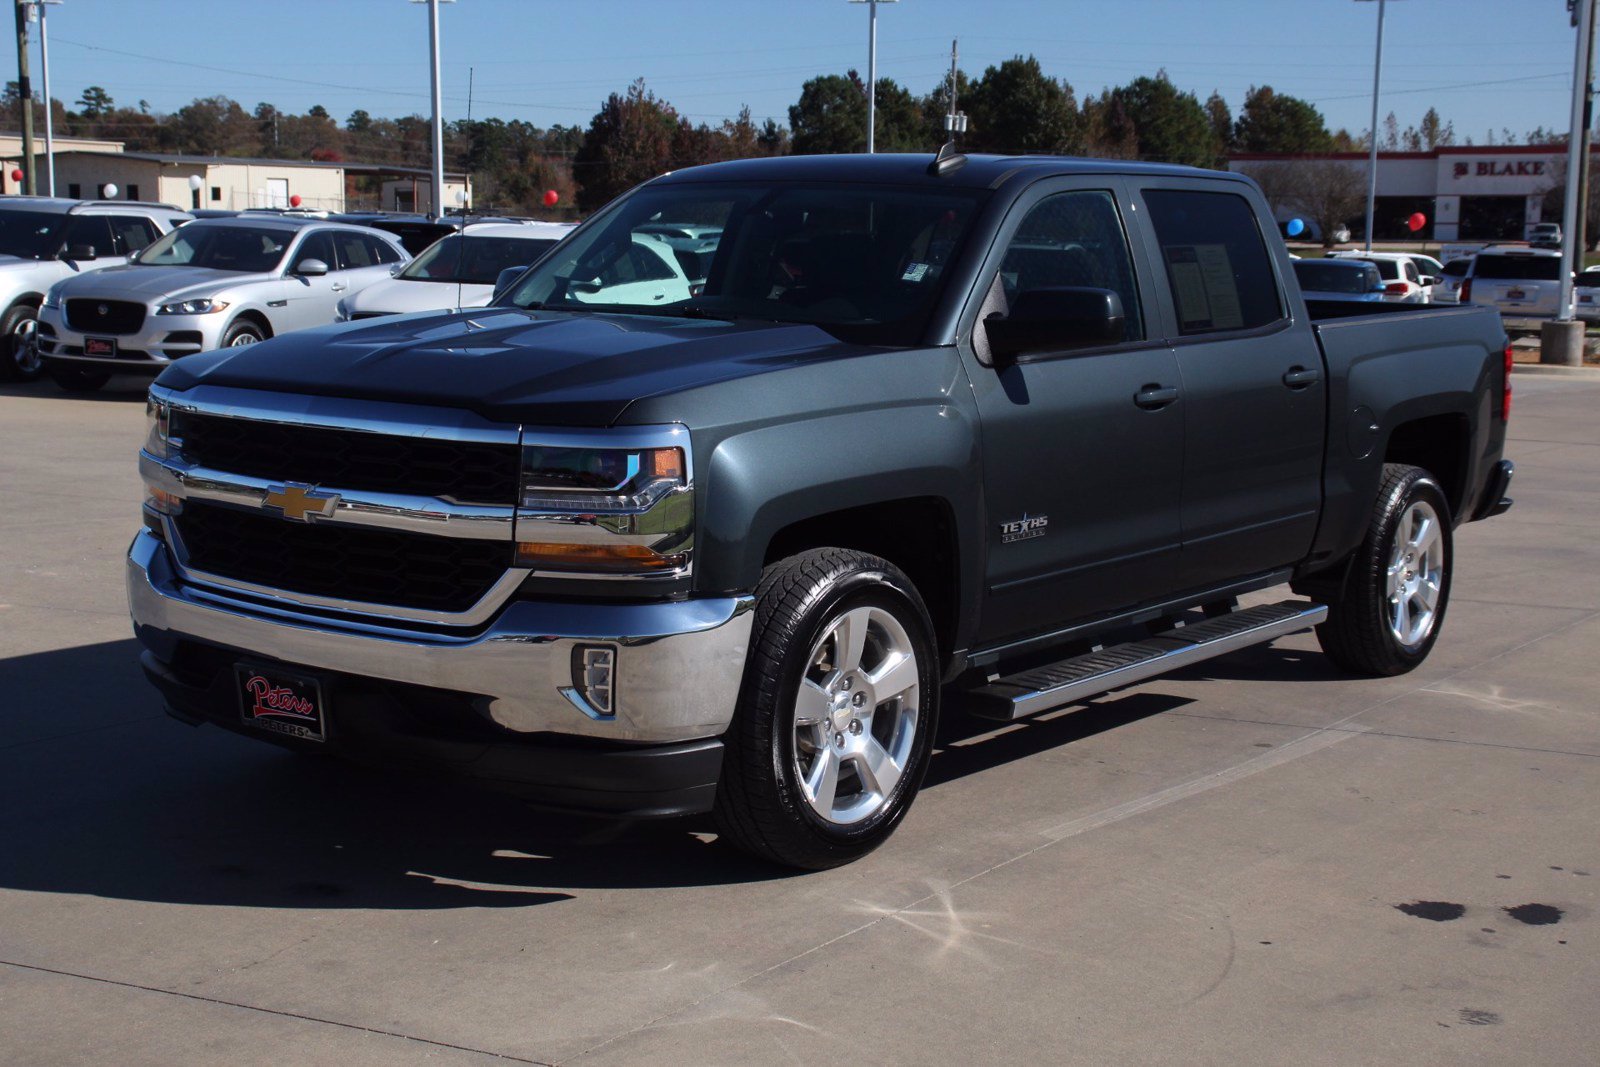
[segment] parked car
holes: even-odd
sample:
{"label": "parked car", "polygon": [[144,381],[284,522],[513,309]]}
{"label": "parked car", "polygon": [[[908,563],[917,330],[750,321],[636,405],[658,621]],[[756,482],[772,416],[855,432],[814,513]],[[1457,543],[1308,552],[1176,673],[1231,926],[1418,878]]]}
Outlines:
{"label": "parked car", "polygon": [[1559,310],[1563,257],[1561,251],[1511,245],[1487,247],[1474,257],[1473,265],[1460,288],[1460,302],[1495,307],[1503,316],[1519,318],[1555,318]]}
{"label": "parked car", "polygon": [[260,215],[192,221],[147,247],[129,263],[55,284],[46,294],[39,312],[39,348],[47,369],[63,388],[79,392],[101,388],[113,374],[156,375],[173,361],[216,348],[251,344],[296,329],[334,322],[336,301],[387,278],[410,258],[393,237],[367,229],[300,218]]}
{"label": "parked car", "polygon": [[1576,317],[1585,321],[1600,321],[1600,268],[1590,268],[1579,274],[1575,280],[1574,291],[1574,312]]}
{"label": "parked car", "polygon": [[1431,297],[1433,303],[1455,304],[1460,302],[1459,295],[1461,286],[1471,267],[1471,258],[1456,258],[1445,263],[1439,276],[1439,284],[1434,286]]}
{"label": "parked car", "polygon": [[[1359,675],[1398,675],[1423,663],[1440,634],[1450,595],[1455,528],[1508,509],[1509,350],[1500,318],[1488,309],[1305,303],[1261,191],[1242,175],[1132,162],[939,154],[759,158],[677,170],[613,200],[485,309],[333,326],[172,363],[149,390],[150,432],[138,462],[149,491],[125,572],[142,665],[175,716],[294,747],[434,767],[550,805],[645,817],[711,811],[724,840],[782,865],[823,869],[863,856],[898,827],[930,766],[945,687],[962,711],[1011,722],[1311,626],[1332,662]],[[654,269],[666,245],[644,228],[665,217],[725,226],[703,293],[630,286],[624,270]],[[1235,597],[1287,584],[1300,597],[1239,609]]]}
{"label": "parked car", "polygon": [[581,262],[568,259],[560,249],[554,254],[565,262],[572,272],[564,281],[562,299],[580,304],[627,306],[677,303],[693,296],[691,281],[666,240],[658,234],[640,232],[632,234],[627,245],[618,245],[612,257]]}
{"label": "parked car", "polygon": [[1562,246],[1563,238],[1563,232],[1560,224],[1552,222],[1539,222],[1529,227],[1527,238],[1531,246],[1538,248],[1558,249]]}
{"label": "parked car", "polygon": [[89,201],[35,197],[7,197],[0,200],[0,306],[5,309],[0,318],[0,380],[34,380],[43,370],[36,338],[36,314],[46,292],[59,281],[127,262],[126,258],[189,219],[190,215],[170,205],[128,201]]}
{"label": "parked car", "polygon": [[1385,289],[1377,265],[1364,261],[1298,259],[1293,262],[1294,273],[1306,299],[1352,302],[1383,302]]}
{"label": "parked car", "polygon": [[1393,302],[1408,303],[1428,303],[1437,277],[1428,275],[1418,266],[1417,257],[1410,253],[1376,252],[1346,250],[1326,252],[1325,258],[1348,259],[1371,262],[1377,266],[1385,284],[1385,299]]}
{"label": "parked car", "polygon": [[504,270],[531,265],[574,228],[573,224],[543,223],[477,223],[434,243],[392,277],[339,301],[336,314],[340,322],[400,313],[480,307],[486,305],[493,296],[496,281]]}

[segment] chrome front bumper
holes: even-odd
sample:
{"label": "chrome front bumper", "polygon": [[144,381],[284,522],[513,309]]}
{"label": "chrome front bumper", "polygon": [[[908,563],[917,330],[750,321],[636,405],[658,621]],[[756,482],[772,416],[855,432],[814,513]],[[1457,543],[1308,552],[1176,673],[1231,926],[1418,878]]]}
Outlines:
{"label": "chrome front bumper", "polygon": [[[131,614],[137,638],[160,660],[169,660],[186,639],[292,665],[471,694],[474,707],[487,719],[517,733],[547,733],[643,743],[677,742],[721,735],[731,721],[743,673],[752,619],[753,598],[738,596],[652,603],[511,601],[485,628],[466,635],[380,627],[338,618],[289,611],[249,598],[183,584],[166,545],[147,528],[135,536],[125,568]],[[600,717],[583,699],[574,675],[575,649],[600,645],[614,649],[613,714]]]}

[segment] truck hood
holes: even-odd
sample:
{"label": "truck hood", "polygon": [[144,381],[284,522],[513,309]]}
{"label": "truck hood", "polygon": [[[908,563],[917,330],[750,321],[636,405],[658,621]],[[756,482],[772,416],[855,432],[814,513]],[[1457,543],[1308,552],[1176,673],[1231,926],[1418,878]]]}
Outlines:
{"label": "truck hood", "polygon": [[254,273],[179,266],[172,267],[125,264],[94,271],[64,287],[61,294],[67,297],[94,297],[149,302],[208,297],[224,288],[261,280],[271,276]]}
{"label": "truck hood", "polygon": [[578,314],[496,308],[479,311],[411,315],[303,330],[245,348],[220,350],[174,362],[156,381],[178,391],[198,384],[465,408],[494,421],[559,426],[605,426],[616,422],[631,402],[805,363],[863,355],[875,349],[845,344],[815,326],[745,321],[737,323],[630,315]]}

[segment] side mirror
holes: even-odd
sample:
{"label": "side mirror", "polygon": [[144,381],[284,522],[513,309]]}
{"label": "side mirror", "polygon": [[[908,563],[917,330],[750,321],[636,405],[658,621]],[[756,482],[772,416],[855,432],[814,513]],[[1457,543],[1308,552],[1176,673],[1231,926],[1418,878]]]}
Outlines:
{"label": "side mirror", "polygon": [[1426,275],[1421,278],[1421,284],[1424,286],[1437,286],[1443,284],[1443,279],[1438,276],[1428,276]]}
{"label": "side mirror", "polygon": [[64,259],[75,261],[91,261],[97,258],[97,253],[93,246],[85,244],[75,244],[67,247],[63,255]]}
{"label": "side mirror", "polygon": [[599,293],[603,287],[597,279],[592,281],[580,282],[576,281],[570,282],[567,287],[570,292],[587,295],[591,295]]}
{"label": "side mirror", "polygon": [[291,273],[308,278],[324,276],[329,273],[329,267],[327,263],[319,259],[309,258],[298,261]]}
{"label": "side mirror", "polygon": [[1028,352],[1053,351],[1100,346],[1123,340],[1125,326],[1125,312],[1119,295],[1111,290],[1086,287],[1054,287],[1030,290],[1017,296],[1007,315],[988,318],[983,323],[991,351],[997,359],[1009,359]]}
{"label": "side mirror", "polygon": [[503,269],[497,276],[491,300],[496,300],[507,291],[526,270],[527,266],[514,266]]}

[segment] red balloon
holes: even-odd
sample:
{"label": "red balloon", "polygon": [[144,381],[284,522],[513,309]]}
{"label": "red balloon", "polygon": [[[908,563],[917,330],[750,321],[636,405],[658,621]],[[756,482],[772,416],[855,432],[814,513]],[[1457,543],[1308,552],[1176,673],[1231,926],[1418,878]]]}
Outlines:
{"label": "red balloon", "polygon": [[303,200],[301,196],[296,194],[289,197],[289,203],[291,207],[297,208],[302,205]]}
{"label": "red balloon", "polygon": [[1410,215],[1407,221],[1407,225],[1410,231],[1414,233],[1419,231],[1425,227],[1427,223],[1426,216],[1422,213],[1418,212]]}
{"label": "red balloon", "polygon": [[543,202],[545,206],[555,206],[559,200],[559,193],[552,189],[546,191],[543,195]]}
{"label": "red balloon", "polygon": [[23,180],[24,176],[23,170],[19,168],[13,168],[11,175],[12,180],[19,182]]}

